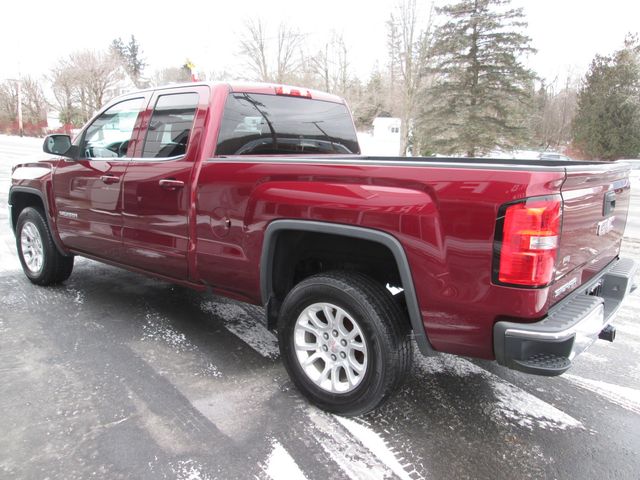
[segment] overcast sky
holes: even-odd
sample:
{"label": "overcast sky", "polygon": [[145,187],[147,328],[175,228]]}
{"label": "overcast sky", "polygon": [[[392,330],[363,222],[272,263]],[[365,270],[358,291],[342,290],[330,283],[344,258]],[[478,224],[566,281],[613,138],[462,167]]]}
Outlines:
{"label": "overcast sky", "polygon": [[[35,1],[31,0],[3,0],[0,28],[0,79],[16,77],[19,71],[36,76],[44,74],[54,65],[57,58],[77,49],[99,49],[107,47],[114,37],[128,38],[133,32],[139,41],[148,65],[146,75],[160,68],[182,65],[187,57],[194,62],[198,71],[242,71],[242,64],[238,57],[238,44],[246,19],[258,16],[274,26],[284,20],[305,34],[309,45],[319,44],[334,31],[342,32],[349,48],[350,62],[356,74],[365,79],[377,61],[383,67],[386,61],[386,22],[394,1],[326,0],[311,2],[285,0],[224,2],[187,0],[171,1],[110,0],[105,2],[86,0]],[[577,0],[513,0],[513,4],[524,7],[529,25],[527,32],[539,52],[527,59],[528,65],[545,78],[565,77],[568,71],[581,77],[596,53],[608,54],[620,47],[627,32],[640,30],[640,0],[615,0],[599,1]]]}

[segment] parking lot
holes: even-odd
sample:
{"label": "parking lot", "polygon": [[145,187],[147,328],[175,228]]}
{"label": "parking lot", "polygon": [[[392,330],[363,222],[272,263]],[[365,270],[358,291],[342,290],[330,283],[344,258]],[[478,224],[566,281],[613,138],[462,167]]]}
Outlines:
{"label": "parking lot", "polygon": [[[546,378],[515,373],[490,362],[443,355],[426,359],[416,354],[413,371],[400,393],[379,410],[362,418],[348,419],[327,414],[309,405],[295,390],[278,358],[276,338],[261,325],[261,308],[196,292],[84,259],[77,259],[72,277],[60,287],[44,288],[33,286],[22,273],[8,222],[6,204],[12,163],[39,157],[41,140],[0,136],[0,412],[0,478],[131,478],[224,479],[243,478],[278,479],[443,478],[638,478],[640,459],[640,294],[632,294],[616,320],[618,335],[615,343],[596,342],[564,377]],[[636,188],[622,255],[640,259],[640,188]]]}

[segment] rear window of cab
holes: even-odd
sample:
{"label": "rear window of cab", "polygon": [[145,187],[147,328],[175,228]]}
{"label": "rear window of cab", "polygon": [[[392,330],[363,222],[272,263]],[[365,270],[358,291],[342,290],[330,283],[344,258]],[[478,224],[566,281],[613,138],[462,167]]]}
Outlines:
{"label": "rear window of cab", "polygon": [[356,154],[360,153],[355,130],[349,110],[344,104],[298,97],[247,93],[231,93],[226,102],[216,149],[216,156],[239,155],[322,154]]}

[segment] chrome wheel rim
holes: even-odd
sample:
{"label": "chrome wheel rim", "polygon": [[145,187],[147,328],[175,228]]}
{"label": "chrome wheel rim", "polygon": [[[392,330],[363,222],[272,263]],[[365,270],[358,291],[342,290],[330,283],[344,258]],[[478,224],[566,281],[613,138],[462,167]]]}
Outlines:
{"label": "chrome wheel rim", "polygon": [[23,225],[20,236],[22,256],[26,266],[29,271],[34,274],[38,274],[42,270],[44,259],[44,255],[42,239],[39,231],[33,222],[27,222]]}
{"label": "chrome wheel rim", "polygon": [[367,346],[360,326],[349,313],[334,304],[323,302],[309,305],[300,313],[294,328],[294,346],[297,359],[302,370],[311,381],[323,390],[333,393],[347,393],[353,391],[362,381],[367,371],[368,359]]}

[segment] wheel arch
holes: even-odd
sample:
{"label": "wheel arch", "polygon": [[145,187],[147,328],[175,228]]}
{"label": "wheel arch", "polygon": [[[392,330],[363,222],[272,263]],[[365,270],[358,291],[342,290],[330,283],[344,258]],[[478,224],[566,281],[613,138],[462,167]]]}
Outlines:
{"label": "wheel arch", "polygon": [[306,220],[275,220],[268,225],[265,231],[260,264],[260,284],[262,300],[267,310],[267,321],[269,328],[275,324],[279,308],[279,303],[274,290],[274,274],[276,251],[279,239],[284,232],[301,232],[326,234],[367,241],[380,245],[389,251],[393,258],[403,287],[408,316],[417,344],[421,352],[426,355],[433,354],[434,350],[429,341],[424,327],[410,268],[405,252],[401,244],[394,236],[378,230],[355,226]]}
{"label": "wheel arch", "polygon": [[32,187],[22,186],[12,186],[10,189],[8,202],[10,210],[10,221],[12,229],[15,234],[18,218],[21,211],[28,207],[42,208],[49,229],[55,245],[60,254],[67,256],[71,256],[63,246],[59,238],[52,220],[49,205],[44,193],[37,189]]}

